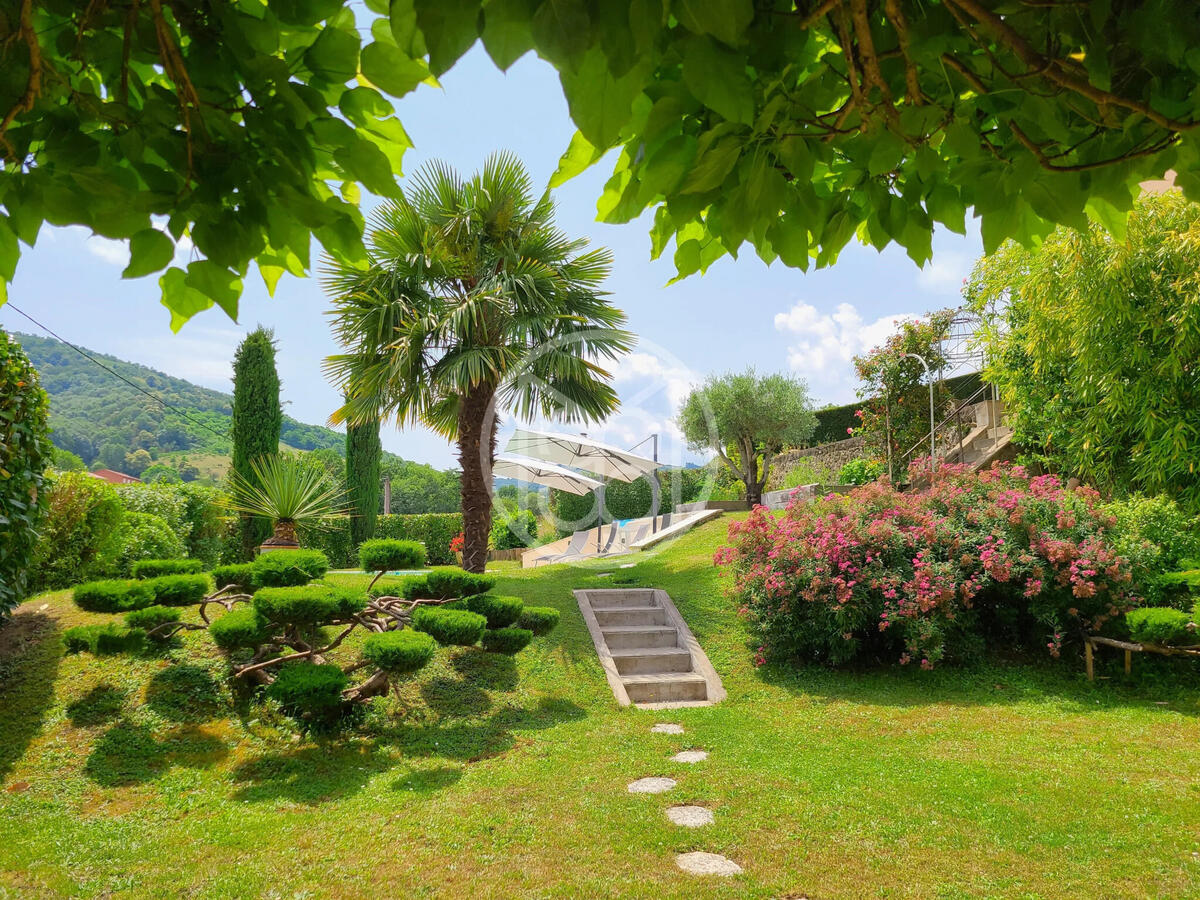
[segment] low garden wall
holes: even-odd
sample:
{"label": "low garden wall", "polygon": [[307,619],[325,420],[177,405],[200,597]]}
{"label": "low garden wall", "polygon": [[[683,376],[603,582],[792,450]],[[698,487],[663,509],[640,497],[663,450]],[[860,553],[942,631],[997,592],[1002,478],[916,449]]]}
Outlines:
{"label": "low garden wall", "polygon": [[824,471],[836,476],[844,465],[861,455],[863,446],[863,437],[857,436],[808,448],[786,451],[774,457],[771,464],[771,471],[767,486],[768,490],[776,490],[782,488],[787,475],[803,462],[810,463],[819,474]]}

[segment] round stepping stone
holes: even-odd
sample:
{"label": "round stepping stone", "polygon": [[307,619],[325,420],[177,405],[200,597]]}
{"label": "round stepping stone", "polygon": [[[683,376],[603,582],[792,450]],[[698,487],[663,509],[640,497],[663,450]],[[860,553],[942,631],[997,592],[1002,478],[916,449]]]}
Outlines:
{"label": "round stepping stone", "polygon": [[651,730],[652,733],[670,734],[683,734],[684,730],[682,726],[674,723],[656,723]]}
{"label": "round stepping stone", "polygon": [[683,763],[694,763],[706,760],[708,757],[708,752],[701,750],[686,750],[678,753],[671,758],[673,761]]}
{"label": "round stepping stone", "polygon": [[697,851],[677,855],[676,862],[678,867],[689,874],[702,875],[731,876],[741,874],[743,870],[740,866],[731,860],[718,854]]}
{"label": "round stepping stone", "polygon": [[634,781],[628,785],[627,790],[632,793],[663,793],[675,787],[676,783],[674,779],[663,777],[647,777]]}
{"label": "round stepping stone", "polygon": [[696,828],[711,824],[714,820],[713,812],[708,808],[692,805],[683,805],[669,808],[666,812],[669,819],[675,825],[688,828]]}

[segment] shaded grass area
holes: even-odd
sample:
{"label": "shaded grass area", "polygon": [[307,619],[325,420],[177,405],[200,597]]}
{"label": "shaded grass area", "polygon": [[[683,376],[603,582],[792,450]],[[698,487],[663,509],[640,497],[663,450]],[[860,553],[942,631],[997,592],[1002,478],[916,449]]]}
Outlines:
{"label": "shaded grass area", "polygon": [[[374,702],[343,736],[300,734],[275,709],[229,690],[222,660],[202,633],[187,633],[172,646],[140,657],[61,656],[58,628],[105,618],[77,611],[64,593],[39,598],[17,615],[40,617],[17,653],[0,655],[0,896],[257,897],[845,897],[1200,897],[1200,709],[1188,666],[1142,669],[1126,682],[1116,659],[1104,660],[1105,680],[1087,684],[1077,661],[998,661],[983,668],[849,672],[752,666],[753,646],[710,561],[728,520],[718,520],[644,555],[575,567],[501,568],[499,590],[563,611],[562,625],[514,658],[445,650],[394,697]],[[570,590],[616,583],[662,587],[670,593],[725,682],[730,698],[722,705],[660,713],[616,708]],[[697,880],[674,870],[673,854],[698,849],[727,854],[747,871],[731,881]],[[714,825],[695,831],[675,828],[664,817],[667,806],[690,801],[714,809]],[[667,796],[629,795],[624,785],[647,775],[670,775],[680,782]],[[671,763],[670,755],[693,746],[710,750],[710,760],[693,766]],[[682,722],[685,735],[650,735],[649,726],[660,719]],[[338,575],[343,584],[365,583],[365,576]]]}

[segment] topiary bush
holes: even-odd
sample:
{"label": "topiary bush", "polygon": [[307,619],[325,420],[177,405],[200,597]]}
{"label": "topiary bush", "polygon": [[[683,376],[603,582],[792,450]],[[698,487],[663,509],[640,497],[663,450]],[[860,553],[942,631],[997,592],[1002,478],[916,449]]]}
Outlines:
{"label": "topiary bush", "polygon": [[1197,643],[1195,631],[1187,626],[1193,621],[1189,614],[1169,607],[1145,607],[1129,611],[1124,615],[1131,639],[1138,642],[1165,645],[1184,645]]}
{"label": "topiary bush", "polygon": [[441,599],[460,598],[485,593],[493,588],[496,582],[494,577],[467,572],[460,567],[437,567],[424,577],[428,593],[428,599]]}
{"label": "topiary bush", "polygon": [[268,696],[280,703],[285,709],[316,714],[327,712],[341,704],[343,691],[348,681],[346,674],[335,664],[315,664],[307,662],[292,662],[281,667],[275,679],[267,688]]}
{"label": "topiary bush", "polygon": [[217,646],[226,652],[244,648],[254,648],[265,642],[269,635],[266,621],[253,607],[238,607],[226,613],[209,625],[209,632]]}
{"label": "topiary bush", "polygon": [[242,563],[240,564],[219,565],[213,568],[211,574],[218,590],[231,586],[237,586],[249,591],[253,584],[253,563]]}
{"label": "topiary bush", "polygon": [[90,652],[96,655],[138,651],[145,645],[146,633],[140,628],[134,628],[116,623],[107,623],[92,625],[77,626],[67,629],[63,634],[66,648],[69,653]]}
{"label": "topiary bush", "polygon": [[171,606],[185,606],[199,603],[209,592],[210,584],[208,576],[204,574],[181,574],[177,575],[166,575],[144,580],[146,584],[152,589],[155,601],[160,604]]}
{"label": "topiary bush", "polygon": [[277,625],[309,626],[344,618],[364,609],[365,600],[361,595],[347,589],[338,589],[322,583],[290,587],[261,588],[253,595],[253,607],[264,619]]}
{"label": "topiary bush", "polygon": [[251,563],[253,587],[287,587],[303,585],[322,577],[328,572],[329,566],[328,558],[321,551],[300,549],[263,552]]}
{"label": "topiary bush", "polygon": [[203,566],[201,559],[143,559],[132,563],[132,576],[137,579],[148,579],[166,575],[201,573]]}
{"label": "topiary bush", "polygon": [[73,592],[73,600],[78,607],[89,612],[110,613],[120,613],[151,606],[155,601],[155,594],[151,585],[145,581],[131,580],[102,580],[78,585]]}
{"label": "topiary bush", "polygon": [[471,646],[479,642],[488,623],[484,616],[465,610],[445,609],[425,606],[416,608],[412,618],[412,627],[431,636],[440,644],[447,646]]}
{"label": "topiary bush", "polygon": [[359,548],[359,562],[362,569],[368,572],[374,572],[423,568],[425,564],[425,548],[417,541],[407,541],[388,539],[374,539],[363,542]]}
{"label": "topiary bush", "polygon": [[[148,633],[161,626],[180,621],[180,613],[175,609],[166,606],[156,605],[132,611],[125,615],[125,625],[131,628],[139,628]],[[153,639],[160,640],[165,639],[154,635]]]}
{"label": "topiary bush", "polygon": [[487,627],[491,629],[500,629],[514,624],[520,616],[523,606],[523,601],[518,597],[487,594],[481,594],[468,597],[466,601],[467,610],[484,616],[487,621]]}
{"label": "topiary bush", "polygon": [[44,473],[51,463],[53,448],[48,437],[47,394],[40,388],[38,375],[19,344],[0,328],[0,474],[0,551],[0,624],[25,596],[30,585],[30,569],[35,557],[40,523],[47,500],[44,489]]}
{"label": "topiary bush", "polygon": [[390,631],[372,634],[364,641],[362,651],[364,658],[375,666],[391,675],[410,673],[416,671],[426,665],[431,659],[437,647],[435,639],[427,633],[405,629],[398,631]]}
{"label": "topiary bush", "polygon": [[532,641],[533,632],[526,629],[511,627],[485,630],[482,637],[482,646],[485,651],[509,654],[514,654],[525,648]]}
{"label": "topiary bush", "polygon": [[517,624],[519,628],[531,631],[535,635],[544,635],[557,626],[560,620],[560,613],[558,609],[547,607],[524,607],[521,611]]}
{"label": "topiary bush", "polygon": [[[463,521],[461,513],[428,513],[426,514],[384,515],[377,518],[375,537],[418,541],[424,545],[428,564],[437,565],[453,564],[455,557],[449,547],[450,541],[463,530]],[[394,504],[398,498],[393,497]]]}

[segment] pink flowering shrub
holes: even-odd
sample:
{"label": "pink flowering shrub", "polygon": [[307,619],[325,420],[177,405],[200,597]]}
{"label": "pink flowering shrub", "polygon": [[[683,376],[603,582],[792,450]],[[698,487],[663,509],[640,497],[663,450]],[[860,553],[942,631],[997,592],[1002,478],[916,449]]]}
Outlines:
{"label": "pink flowering shrub", "polygon": [[761,636],[760,661],[772,652],[839,665],[853,660],[915,662],[927,668],[943,659],[970,658],[989,644],[1040,646],[1057,656],[1065,636],[1098,629],[1136,605],[1127,561],[1113,551],[1109,531],[1113,523],[1090,488],[1066,489],[1055,476],[1029,476],[1021,466],[999,466],[978,474],[952,465],[931,474],[922,461],[909,474],[926,489],[901,493],[882,481],[808,503],[794,502],[781,518],[758,506],[746,521],[729,525],[730,546],[719,549],[714,562],[732,571],[734,596]]}

